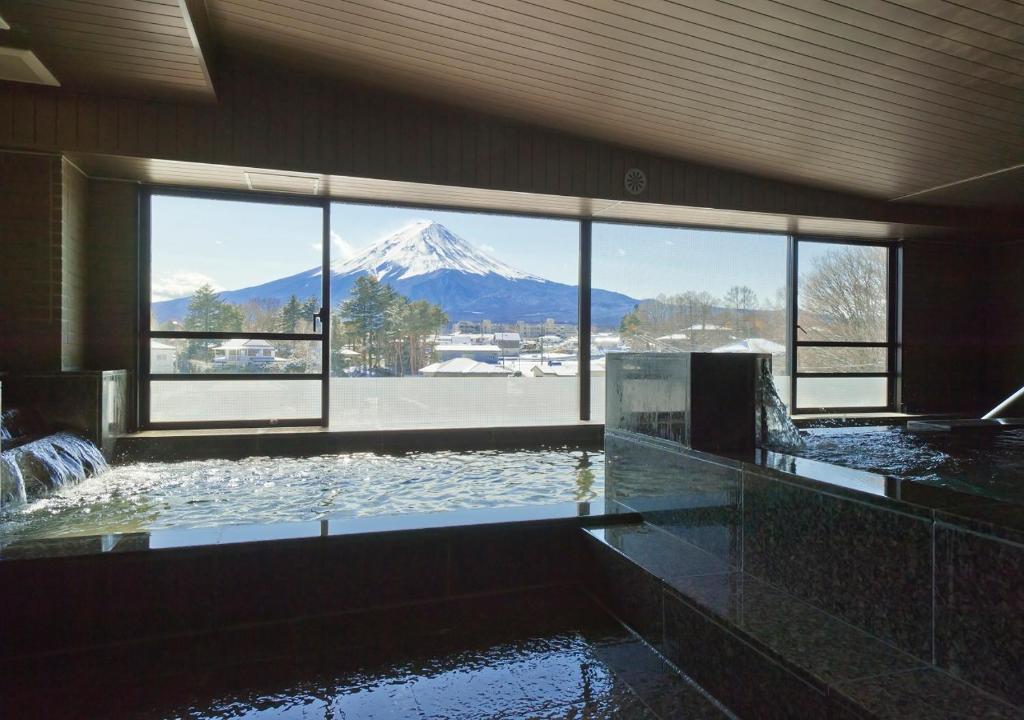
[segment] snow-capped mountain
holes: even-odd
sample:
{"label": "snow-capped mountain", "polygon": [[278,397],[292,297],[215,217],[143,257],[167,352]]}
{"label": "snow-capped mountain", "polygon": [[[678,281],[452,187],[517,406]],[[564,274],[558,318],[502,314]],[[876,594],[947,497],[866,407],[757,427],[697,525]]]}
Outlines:
{"label": "snow-capped mountain", "polygon": [[543,280],[515,269],[490,256],[435,221],[421,220],[410,224],[345,261],[332,263],[332,273],[337,274],[365,271],[386,282],[406,279],[439,271],[457,271],[472,275],[496,275],[512,280]]}
{"label": "snow-capped mountain", "polygon": [[[413,223],[386,237],[345,261],[335,261],[331,267],[331,300],[335,306],[347,297],[356,278],[370,273],[411,300],[426,300],[442,307],[451,321],[488,319],[495,322],[539,322],[551,317],[558,322],[575,323],[577,319],[577,286],[554,282],[517,270],[491,256],[436,222],[426,220]],[[221,292],[220,297],[228,302],[241,303],[254,299],[269,299],[284,302],[294,294],[299,300],[320,294],[321,268],[317,268],[251,287]],[[593,321],[601,325],[617,325],[622,317],[634,307],[637,301],[619,293],[592,289]],[[186,315],[189,297],[153,303],[153,311],[158,321],[181,320]]]}

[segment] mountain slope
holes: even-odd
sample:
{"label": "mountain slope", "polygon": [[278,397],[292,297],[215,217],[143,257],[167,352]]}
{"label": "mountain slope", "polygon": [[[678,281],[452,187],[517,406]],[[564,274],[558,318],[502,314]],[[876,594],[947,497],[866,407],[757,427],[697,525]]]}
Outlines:
{"label": "mountain slope", "polygon": [[[411,300],[426,300],[442,307],[452,321],[488,319],[495,322],[539,322],[551,317],[558,322],[573,323],[577,321],[577,286],[553,282],[515,269],[479,250],[438,223],[421,220],[387,237],[346,261],[332,263],[330,280],[332,304],[336,305],[347,297],[356,278],[371,273]],[[253,299],[269,299],[285,302],[292,294],[301,299],[320,295],[321,271],[317,268],[255,286],[222,292],[219,296],[227,302],[240,303]],[[593,288],[593,323],[601,325],[616,325],[638,302],[622,294]],[[157,321],[180,320],[186,315],[189,298],[181,298],[152,304]]]}

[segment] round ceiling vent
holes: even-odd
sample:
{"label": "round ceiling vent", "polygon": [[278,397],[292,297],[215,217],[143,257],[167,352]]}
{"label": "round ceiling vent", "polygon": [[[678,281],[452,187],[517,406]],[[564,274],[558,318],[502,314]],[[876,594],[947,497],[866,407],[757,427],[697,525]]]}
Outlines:
{"label": "round ceiling vent", "polygon": [[645,173],[638,168],[630,168],[625,172],[624,182],[625,190],[631,195],[640,195],[645,190],[647,183],[647,179]]}

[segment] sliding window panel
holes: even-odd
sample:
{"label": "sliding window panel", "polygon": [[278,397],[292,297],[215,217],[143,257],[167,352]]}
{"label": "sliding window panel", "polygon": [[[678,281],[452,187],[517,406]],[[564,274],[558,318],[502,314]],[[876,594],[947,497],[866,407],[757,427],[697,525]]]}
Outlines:
{"label": "sliding window panel", "polygon": [[862,342],[888,342],[888,248],[880,246],[800,240],[798,244],[798,309],[795,341]]}
{"label": "sliding window panel", "polygon": [[798,346],[797,373],[887,373],[888,355],[888,348],[884,346],[874,347],[825,346]]}
{"label": "sliding window panel", "polygon": [[406,429],[426,427],[488,427],[566,424],[578,421],[578,270],[579,224],[574,221],[357,204],[337,203],[331,209],[334,261],[331,268],[332,323],[331,348],[331,427],[339,429]]}
{"label": "sliding window panel", "polygon": [[604,421],[604,372],[606,355],[617,352],[730,352],[771,354],[776,383],[788,388],[786,338],[787,236],[781,235],[731,232],[593,222],[592,294],[591,311],[592,420]]}
{"label": "sliding window panel", "polygon": [[143,423],[154,427],[169,424],[203,426],[322,423],[323,391],[326,387],[323,323],[324,274],[327,258],[324,249],[326,204],[321,199],[152,187],[145,195],[144,218],[148,220],[148,272],[144,274],[143,313],[148,313],[149,323],[142,332],[140,391]]}

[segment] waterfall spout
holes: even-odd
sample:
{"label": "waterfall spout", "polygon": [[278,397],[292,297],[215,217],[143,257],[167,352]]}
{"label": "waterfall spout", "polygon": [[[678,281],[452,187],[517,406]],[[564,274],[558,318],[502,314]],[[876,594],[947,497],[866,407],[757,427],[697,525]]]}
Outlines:
{"label": "waterfall spout", "polygon": [[5,505],[42,496],[66,486],[76,483],[107,468],[107,464],[100,450],[90,442],[70,432],[60,432],[24,444],[0,454],[0,468],[3,478],[3,486],[0,490]]}
{"label": "waterfall spout", "polygon": [[763,444],[768,449],[788,453],[805,450],[805,442],[799,430],[790,419],[785,405],[779,395],[773,379],[770,363],[763,363],[761,370],[761,389],[760,408],[763,433]]}

